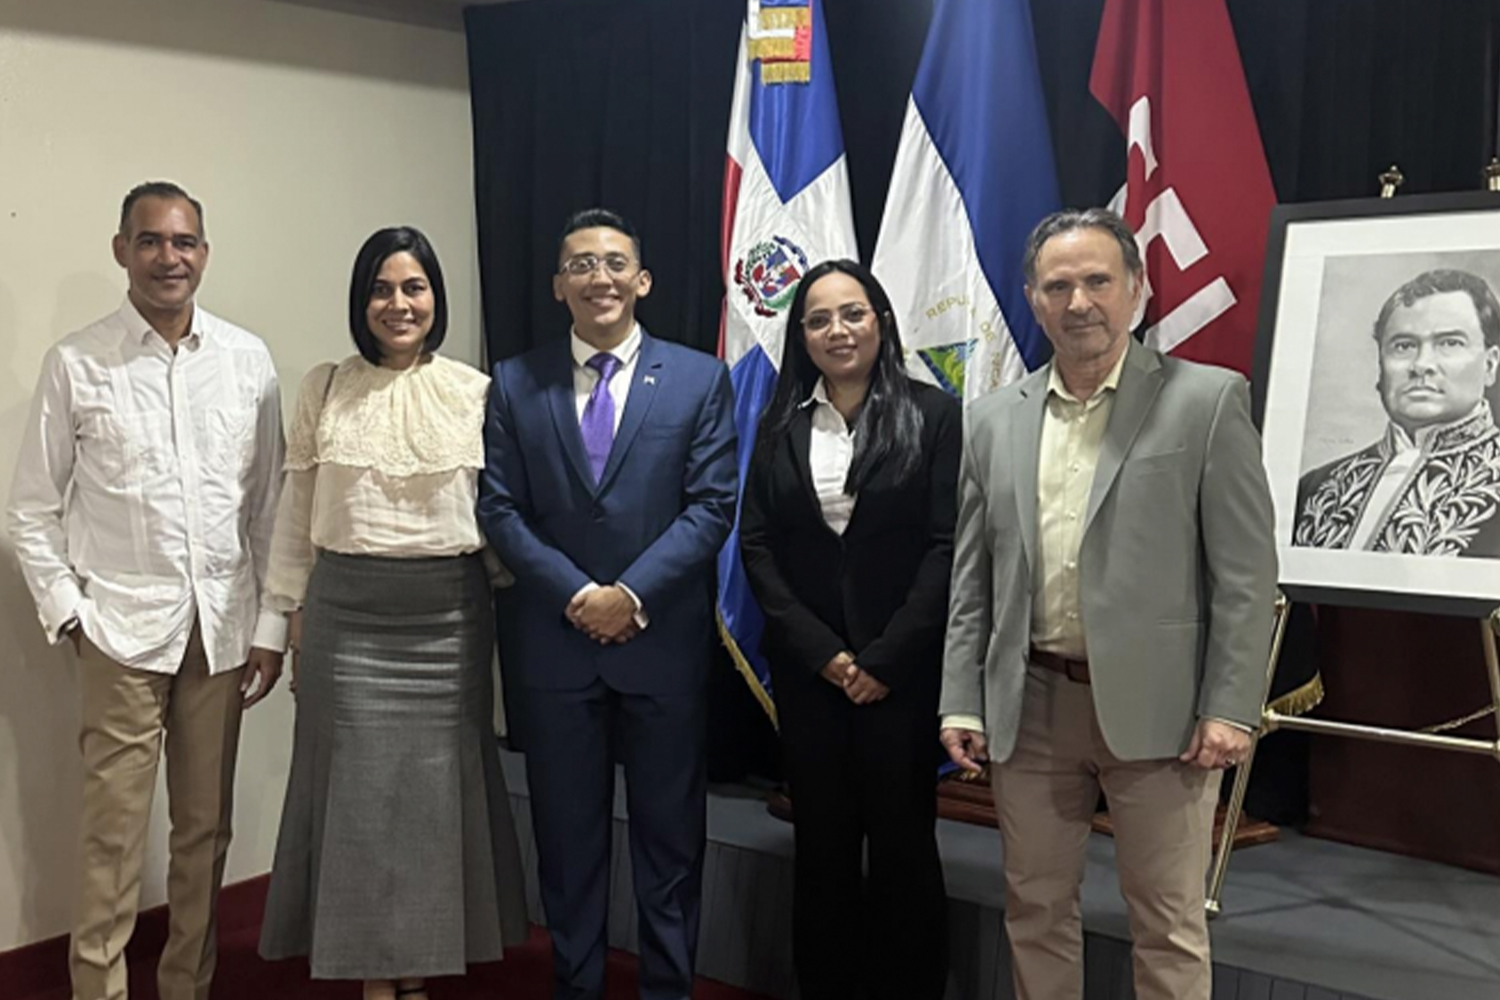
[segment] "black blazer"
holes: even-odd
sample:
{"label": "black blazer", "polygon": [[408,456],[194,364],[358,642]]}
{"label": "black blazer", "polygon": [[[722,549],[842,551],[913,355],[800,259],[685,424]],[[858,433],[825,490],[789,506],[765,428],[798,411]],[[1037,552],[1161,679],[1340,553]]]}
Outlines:
{"label": "black blazer", "polygon": [[906,482],[896,486],[889,469],[878,469],[857,499],[851,520],[841,537],[826,525],[815,493],[810,468],[811,406],[802,408],[780,442],[749,469],[741,513],[741,550],[749,583],[765,615],[764,652],[776,667],[795,667],[815,675],[839,651],[849,650],[859,666],[896,691],[919,677],[923,683],[938,684],[948,604],[963,420],[959,403],[938,388],[912,381],[912,389],[923,418],[920,466]]}

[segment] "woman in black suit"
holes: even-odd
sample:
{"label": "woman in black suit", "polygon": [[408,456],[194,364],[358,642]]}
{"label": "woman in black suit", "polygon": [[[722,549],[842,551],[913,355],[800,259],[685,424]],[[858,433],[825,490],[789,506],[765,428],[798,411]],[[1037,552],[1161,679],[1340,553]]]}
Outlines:
{"label": "woman in black suit", "polygon": [[741,545],[747,576],[767,620],[762,646],[770,664],[795,817],[794,959],[803,1000],[864,997],[921,1000],[941,998],[946,977],[945,892],[935,837],[936,726],[961,446],[961,406],[943,391],[908,378],[891,301],[869,270],[851,260],[820,263],[803,278],[790,310],[776,392],[761,419],[741,512]]}

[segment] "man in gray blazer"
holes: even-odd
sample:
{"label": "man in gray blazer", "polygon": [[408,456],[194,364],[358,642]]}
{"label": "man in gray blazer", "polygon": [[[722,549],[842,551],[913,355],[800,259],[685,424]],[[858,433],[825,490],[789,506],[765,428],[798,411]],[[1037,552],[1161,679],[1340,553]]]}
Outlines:
{"label": "man in gray blazer", "polygon": [[1203,889],[1221,770],[1243,759],[1259,720],[1277,574],[1272,509],[1244,379],[1233,372],[1161,356],[1129,336],[1144,277],[1134,234],[1112,211],[1057,212],[1040,223],[1027,242],[1025,261],[1028,301],[1055,351],[1051,364],[968,408],[942,697],[942,739],[955,763],[977,773],[988,759],[1004,846],[1007,927],[1019,1000],[1076,1000],[1082,996],[1082,939],[1078,900],[1086,840],[1100,790],[1107,796],[1116,837],[1119,879],[1130,912],[1137,1000],[1208,1000],[1212,981]]}

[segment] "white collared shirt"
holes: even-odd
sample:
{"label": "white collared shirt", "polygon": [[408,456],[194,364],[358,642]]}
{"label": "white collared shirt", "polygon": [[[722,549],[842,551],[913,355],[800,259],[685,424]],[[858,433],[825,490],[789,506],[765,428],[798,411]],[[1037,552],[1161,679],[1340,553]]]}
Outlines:
{"label": "white collared shirt", "polygon": [[[618,432],[642,344],[641,328],[637,323],[625,340],[609,352],[620,361],[620,365],[611,379],[608,388],[614,403],[614,429]],[[581,338],[575,330],[570,332],[572,354],[574,362],[573,371],[576,410],[580,423],[588,400],[601,375],[586,363],[600,351]]]}
{"label": "white collared shirt", "polygon": [[201,625],[211,674],[243,666],[251,646],[283,650],[287,623],[281,614],[260,610],[283,454],[279,392],[270,353],[257,337],[195,306],[191,329],[174,351],[127,300],[117,312],[63,339],[47,353],[19,454],[8,512],[9,530],[43,627],[54,644],[75,619],[100,651],[127,667],[169,674],[179,670],[195,618]]}
{"label": "white collared shirt", "polygon": [[826,523],[836,534],[842,535],[851,520],[857,497],[844,492],[854,453],[854,430],[830,401],[824,380],[820,378],[816,383],[810,396],[803,405],[812,407],[809,452],[809,465],[816,496]]}

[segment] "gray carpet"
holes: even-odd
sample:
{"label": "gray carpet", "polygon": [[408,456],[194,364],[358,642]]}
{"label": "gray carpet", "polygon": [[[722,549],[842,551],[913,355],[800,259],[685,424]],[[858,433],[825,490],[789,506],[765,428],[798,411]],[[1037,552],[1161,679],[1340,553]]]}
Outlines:
{"label": "gray carpet", "polygon": [[[1216,1000],[1500,1000],[1500,879],[1451,867],[1284,833],[1282,841],[1236,853],[1224,893],[1225,913],[1213,924]],[[718,786],[711,791],[699,974],[775,997],[794,997],[790,968],[791,827],[769,816],[757,792],[740,786]],[[1003,931],[999,837],[993,830],[942,821],[939,830],[949,896],[953,966],[949,1000],[1009,1000],[1012,996]],[[1126,914],[1114,880],[1112,840],[1092,836],[1082,897],[1086,940],[1086,1000],[1131,1000]],[[623,796],[618,790],[610,945],[628,950],[636,947]],[[524,767],[518,756],[506,753],[505,763],[525,855],[532,918],[541,923]]]}

